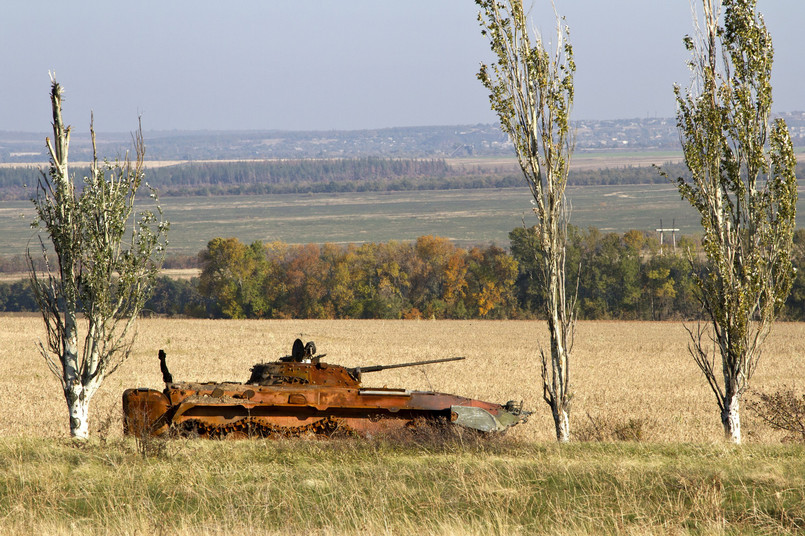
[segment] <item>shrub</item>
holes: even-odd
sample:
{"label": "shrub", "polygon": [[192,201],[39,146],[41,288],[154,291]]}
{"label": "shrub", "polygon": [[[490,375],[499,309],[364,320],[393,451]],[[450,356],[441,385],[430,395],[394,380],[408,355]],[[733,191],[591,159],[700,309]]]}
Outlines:
{"label": "shrub", "polygon": [[786,439],[790,441],[805,442],[805,394],[797,396],[790,387],[784,387],[771,394],[758,392],[751,398],[747,404],[748,409],[773,429],[787,432]]}

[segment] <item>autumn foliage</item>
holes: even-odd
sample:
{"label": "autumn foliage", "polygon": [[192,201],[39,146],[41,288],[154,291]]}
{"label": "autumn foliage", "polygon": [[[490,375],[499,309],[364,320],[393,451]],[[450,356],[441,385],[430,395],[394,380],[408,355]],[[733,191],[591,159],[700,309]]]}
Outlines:
{"label": "autumn foliage", "polygon": [[[215,238],[197,257],[168,259],[172,268],[202,268],[207,274],[202,278],[183,279],[166,276],[158,277],[145,313],[172,316],[246,318],[368,318],[377,313],[377,318],[539,318],[544,310],[544,293],[540,283],[541,274],[534,251],[536,246],[533,228],[518,227],[509,234],[510,241],[506,249],[494,246],[458,247],[445,238],[424,236],[414,242],[370,243],[359,245],[291,245],[280,243],[246,245],[235,239]],[[640,231],[607,234],[594,228],[584,229],[568,227],[568,286],[578,291],[578,314],[581,319],[674,320],[702,318],[702,310],[695,294],[694,273],[703,273],[701,248],[695,237],[677,237],[676,248],[666,243],[662,248],[656,235]],[[805,321],[805,229],[795,231],[792,259],[797,270],[793,288],[782,313],[785,320]],[[27,281],[0,281],[0,311],[16,312],[37,310]],[[693,254],[694,266],[688,260],[687,251]],[[4,264],[0,257],[0,275]]]}
{"label": "autumn foliage", "polygon": [[494,245],[464,249],[443,238],[424,235],[412,243],[394,242],[343,246],[331,244],[290,245],[277,242],[266,244],[259,242],[247,245],[234,238],[214,238],[200,255],[202,269],[198,292],[212,303],[212,315],[232,318],[512,318],[517,312],[514,283],[518,275],[518,262],[503,249]]}
{"label": "autumn foliage", "polygon": [[[258,243],[247,245],[234,238],[214,238],[200,254],[201,278],[180,282],[163,276],[158,282],[147,308],[158,314],[227,318],[415,318],[460,319],[539,318],[544,310],[545,293],[541,281],[542,273],[535,255],[536,241],[535,229],[519,227],[511,231],[508,250],[494,245],[460,248],[444,237],[422,236],[414,242],[367,243],[362,245]],[[594,228],[583,230],[569,226],[567,247],[568,285],[578,292],[578,314],[581,319],[657,320],[701,318],[701,307],[695,296],[694,274],[702,272],[700,244],[691,237],[678,238],[676,247],[661,247],[656,236],[646,232],[604,233]],[[795,233],[793,257],[798,276],[784,313],[786,319],[799,320],[805,318],[805,273],[805,229]],[[0,283],[0,307],[24,303],[24,294],[10,292],[6,298]],[[691,266],[688,251],[695,261]]]}

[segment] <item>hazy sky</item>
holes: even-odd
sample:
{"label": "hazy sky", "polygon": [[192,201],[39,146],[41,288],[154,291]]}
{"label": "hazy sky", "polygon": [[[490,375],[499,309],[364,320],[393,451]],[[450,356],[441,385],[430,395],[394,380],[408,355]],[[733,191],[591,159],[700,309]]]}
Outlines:
{"label": "hazy sky", "polygon": [[[495,122],[484,90],[475,77],[480,60],[489,61],[488,44],[480,32],[473,0],[237,0],[230,2],[199,0],[81,1],[7,0],[0,14],[0,130],[45,132],[49,127],[48,71],[53,70],[66,90],[65,117],[78,129],[85,131],[93,108],[97,131],[131,131],[141,113],[145,130],[248,129],[321,130],[480,123]],[[673,82],[688,83],[682,37],[692,29],[689,0],[556,0],[557,8],[568,20],[577,60],[575,119],[612,119],[654,116],[671,117],[674,113]],[[776,111],[805,110],[805,63],[802,56],[805,0],[758,0],[775,44],[774,95]],[[553,35],[555,23],[545,0],[535,0],[536,25],[546,35]]]}

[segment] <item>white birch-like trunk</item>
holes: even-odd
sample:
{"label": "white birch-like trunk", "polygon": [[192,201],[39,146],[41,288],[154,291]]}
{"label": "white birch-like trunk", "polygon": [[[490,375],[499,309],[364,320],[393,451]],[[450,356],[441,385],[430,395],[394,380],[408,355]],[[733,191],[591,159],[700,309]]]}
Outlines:
{"label": "white birch-like trunk", "polygon": [[729,397],[725,398],[723,411],[721,417],[725,434],[734,444],[741,444],[742,440],[741,434],[740,411],[740,396],[736,393]]}
{"label": "white birch-like trunk", "polygon": [[[68,408],[70,432],[71,437],[79,439],[87,439],[89,434],[88,417],[88,409],[91,396],[83,382],[78,365],[78,329],[76,315],[71,312],[65,313],[64,348],[62,357],[64,393]],[[75,306],[69,307],[70,311],[75,311]]]}
{"label": "white birch-like trunk", "polygon": [[65,396],[68,408],[70,429],[70,436],[77,439],[87,439],[89,436],[89,406],[92,398],[103,380],[101,375],[87,381],[78,376],[74,376],[73,378],[65,382]]}
{"label": "white birch-like trunk", "polygon": [[552,381],[548,388],[551,394],[549,403],[554,421],[557,441],[563,443],[570,441],[569,405],[569,389],[568,350],[564,343],[565,339],[564,304],[562,293],[563,288],[560,282],[560,272],[561,266],[555,253],[558,248],[552,248],[551,258],[549,260],[549,289],[548,300],[549,314],[548,325],[550,333],[552,371],[551,375]]}
{"label": "white birch-like trunk", "polygon": [[70,431],[71,437],[78,439],[87,439],[89,435],[89,429],[88,414],[90,398],[83,386],[78,382],[68,387],[65,391],[69,415]]}
{"label": "white birch-like trunk", "polygon": [[567,412],[564,408],[558,407],[553,410],[553,417],[555,422],[557,442],[566,443],[570,441],[570,429],[569,416]]}

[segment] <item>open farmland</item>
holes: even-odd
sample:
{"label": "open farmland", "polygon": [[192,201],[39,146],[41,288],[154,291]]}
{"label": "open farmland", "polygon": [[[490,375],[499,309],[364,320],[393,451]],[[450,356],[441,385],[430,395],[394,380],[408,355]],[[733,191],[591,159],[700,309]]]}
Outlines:
{"label": "open farmland", "polygon": [[[508,232],[524,223],[532,224],[530,193],[524,188],[369,193],[190,197],[167,197],[161,200],[165,216],[171,223],[168,252],[179,254],[196,254],[214,237],[235,237],[245,243],[280,241],[292,244],[309,243],[358,243],[415,240],[418,236],[431,235],[448,237],[458,245],[495,243],[508,246]],[[651,185],[591,186],[568,188],[572,223],[580,228],[595,227],[605,232],[623,232],[633,229],[652,231],[660,226],[670,227],[673,221],[682,234],[700,233],[699,218],[672,185]],[[29,224],[33,219],[33,206],[27,201],[5,201],[0,208],[0,255],[24,254],[27,244],[38,246]],[[805,214],[805,195],[799,195],[798,210]]]}
{"label": "open farmland", "polygon": [[[280,241],[288,243],[356,243],[412,240],[421,235],[447,236],[460,245],[494,243],[508,246],[508,233],[514,228],[532,222],[530,194],[526,188],[484,189],[335,194],[214,196],[210,197],[166,197],[161,200],[165,216],[171,222],[169,253],[196,254],[214,237],[235,237],[246,243]],[[571,222],[581,228],[593,226],[605,231],[624,232],[631,229],[652,230],[658,227],[661,219],[667,228],[673,220],[684,235],[699,232],[698,220],[690,206],[681,200],[673,185],[650,185],[596,186],[569,188],[568,194],[572,209]],[[36,245],[30,226],[34,214],[32,203],[25,201],[5,201],[0,208],[0,255],[24,254],[27,244]]]}
{"label": "open farmland", "polygon": [[[539,389],[540,374],[536,343],[548,345],[543,321],[321,321],[299,320],[244,321],[163,319],[146,319],[139,322],[139,336],[132,357],[105,383],[93,401],[91,428],[105,427],[110,436],[120,435],[120,396],[126,387],[162,388],[156,351],[164,347],[173,376],[178,380],[246,380],[251,364],[288,354],[293,339],[313,340],[330,361],[349,366],[400,362],[464,355],[467,361],[366,374],[364,384],[443,391],[496,402],[523,400],[527,408],[536,412],[527,424],[515,428],[511,435],[524,441],[553,441],[553,425]],[[578,329],[572,369],[575,394],[572,410],[573,424],[578,431],[594,420],[640,423],[644,440],[655,442],[720,442],[722,434],[714,398],[688,354],[686,334],[681,323],[581,322]],[[0,367],[0,436],[59,438],[67,435],[66,411],[60,387],[35,349],[35,341],[43,335],[41,320],[34,316],[1,316],[0,321],[0,346],[4,353]],[[777,324],[752,386],[766,392],[785,384],[801,388],[805,383],[805,324]],[[778,437],[747,416],[744,428],[748,442],[778,441]]]}
{"label": "open farmland", "polygon": [[[92,403],[93,440],[79,445],[67,440],[66,412],[59,386],[36,353],[33,341],[42,334],[39,318],[0,316],[0,513],[1,533],[18,534],[314,534],[323,535],[384,534],[460,535],[705,534],[801,534],[805,526],[805,450],[799,445],[787,445],[750,418],[745,422],[746,444],[738,448],[723,442],[713,399],[685,352],[685,330],[677,323],[584,322],[579,326],[574,362],[574,429],[589,428],[589,416],[601,423],[632,419],[642,430],[641,442],[555,444],[546,407],[540,399],[535,341],[546,343],[542,322],[442,321],[246,321],[143,320],[133,356],[105,384]],[[420,443],[346,439],[318,441],[308,439],[223,441],[177,439],[151,446],[157,449],[145,458],[138,443],[121,439],[120,396],[126,386],[161,387],[156,349],[165,347],[174,377],[187,380],[244,379],[252,362],[284,355],[295,336],[314,341],[330,360],[347,365],[389,363],[462,354],[468,361],[366,374],[366,384],[441,390],[498,401],[521,398],[536,414],[501,440],[426,440]],[[803,386],[804,324],[779,324],[772,338],[754,386],[766,390],[784,384]]]}

